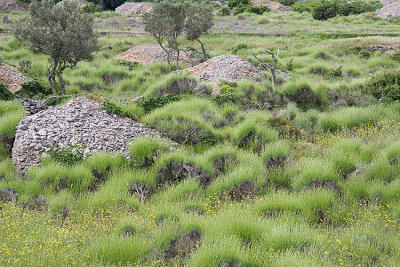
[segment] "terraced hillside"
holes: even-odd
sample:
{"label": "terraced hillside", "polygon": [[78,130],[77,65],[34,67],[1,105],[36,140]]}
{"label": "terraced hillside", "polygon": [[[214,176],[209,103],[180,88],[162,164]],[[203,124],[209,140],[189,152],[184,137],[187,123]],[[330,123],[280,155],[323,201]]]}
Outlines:
{"label": "terraced hillside", "polygon": [[[165,55],[154,38],[144,30],[142,14],[131,6],[121,12],[84,9],[94,20],[99,46],[91,61],[80,61],[75,68],[65,70],[62,77],[66,84],[66,94],[50,95],[48,88],[48,55],[32,51],[28,43],[15,38],[13,31],[26,15],[27,11],[0,11],[0,17],[7,16],[7,23],[0,24],[0,81],[8,81],[0,87],[0,266],[231,266],[398,266],[400,259],[400,72],[400,20],[395,18],[384,20],[374,15],[379,3],[363,1],[369,9],[362,14],[337,15],[326,20],[313,19],[317,4],[301,1],[282,1],[291,12],[258,11],[254,6],[245,12],[213,3],[214,25],[208,33],[200,36],[209,58],[199,57],[200,44],[182,37],[177,40],[188,53],[172,64],[171,73]],[[13,77],[8,75],[10,67],[18,70],[25,83],[18,83],[18,93],[10,89]],[[270,69],[274,65],[274,80]]]}

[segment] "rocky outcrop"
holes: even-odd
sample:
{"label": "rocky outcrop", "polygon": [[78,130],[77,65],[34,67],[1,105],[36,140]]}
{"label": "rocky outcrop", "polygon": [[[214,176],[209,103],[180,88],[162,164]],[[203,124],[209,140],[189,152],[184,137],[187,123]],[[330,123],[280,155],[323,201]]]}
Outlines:
{"label": "rocky outcrop", "polygon": [[124,16],[129,15],[136,15],[144,13],[147,13],[152,11],[152,3],[144,2],[127,2],[120,6],[115,9],[115,12],[120,14]]}
{"label": "rocky outcrop", "polygon": [[[138,63],[142,65],[147,65],[158,62],[167,62],[167,54],[159,45],[147,44],[137,44],[132,48],[125,52],[119,55],[114,58],[115,60],[122,61]],[[192,61],[189,58],[185,53],[180,53],[180,62],[187,65],[191,65]],[[170,50],[171,62],[174,62],[176,55],[175,51]]]}
{"label": "rocky outcrop", "polygon": [[260,68],[256,67],[250,62],[244,58],[240,56],[234,55],[222,55],[210,59],[202,63],[191,68],[185,69],[184,72],[188,72],[193,74],[197,79],[201,81],[216,82],[222,81],[235,82],[245,79],[252,80],[257,80],[263,71]]}
{"label": "rocky outcrop", "polygon": [[63,147],[68,148],[69,144],[85,146],[84,155],[98,151],[117,152],[129,158],[129,151],[128,146],[132,139],[139,136],[159,136],[157,132],[147,128],[141,124],[130,119],[108,114],[101,108],[101,104],[85,97],[81,97],[72,100],[63,106],[56,107],[52,107],[22,119],[17,127],[14,144],[12,152],[12,159],[18,173],[24,175],[28,167],[40,163],[43,153],[50,151],[50,147]]}
{"label": "rocky outcrop", "polygon": [[0,63],[0,83],[6,85],[10,92],[11,92],[15,94],[17,92],[22,88],[22,84],[28,82],[32,81],[34,80],[30,78],[25,76],[19,72],[17,68],[14,67],[4,63]]}

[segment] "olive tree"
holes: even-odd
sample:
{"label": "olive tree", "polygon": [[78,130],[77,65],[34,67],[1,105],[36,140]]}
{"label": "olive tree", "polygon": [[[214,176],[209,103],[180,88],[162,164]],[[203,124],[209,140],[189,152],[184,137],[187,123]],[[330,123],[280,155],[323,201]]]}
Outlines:
{"label": "olive tree", "polygon": [[97,37],[93,30],[93,21],[87,14],[83,13],[76,2],[72,1],[65,1],[61,4],[57,4],[52,0],[42,0],[41,2],[35,1],[30,4],[30,15],[23,24],[19,25],[15,33],[17,38],[21,40],[27,39],[34,51],[49,55],[50,65],[48,69],[48,82],[54,94],[57,90],[56,76],[62,91],[65,94],[65,83],[62,77],[63,71],[67,68],[73,68],[80,61],[92,59],[92,54],[97,48]]}
{"label": "olive tree", "polygon": [[145,31],[150,33],[155,38],[157,42],[167,55],[170,72],[172,68],[171,63],[171,58],[174,52],[176,56],[176,63],[178,68],[180,53],[180,44],[178,39],[183,33],[189,41],[196,41],[200,43],[203,55],[207,59],[207,54],[203,43],[200,39],[201,35],[209,30],[213,25],[213,19],[212,8],[208,5],[204,3],[197,3],[189,1],[164,1],[154,4],[152,12],[148,13],[144,15],[144,20]]}
{"label": "olive tree", "polygon": [[[180,53],[178,38],[183,32],[185,17],[185,8],[183,2],[172,2],[164,1],[159,3],[154,4],[152,12],[145,14],[143,19],[145,31],[149,32],[156,40],[157,42],[167,55],[167,59],[169,66],[169,72],[172,68],[171,62],[172,51],[176,52],[176,61],[178,67],[179,61],[179,51]],[[166,42],[167,43],[167,47],[163,44]]]}
{"label": "olive tree", "polygon": [[201,46],[203,57],[206,61],[208,58],[207,54],[203,43],[200,39],[201,35],[208,32],[210,28],[214,25],[213,12],[212,8],[210,5],[198,3],[188,3],[186,10],[186,17],[184,29],[186,38],[191,41],[197,41]]}

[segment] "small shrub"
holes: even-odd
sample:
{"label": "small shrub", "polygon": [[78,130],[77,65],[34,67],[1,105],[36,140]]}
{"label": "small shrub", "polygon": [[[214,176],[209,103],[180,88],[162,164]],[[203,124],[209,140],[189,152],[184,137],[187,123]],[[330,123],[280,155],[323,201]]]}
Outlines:
{"label": "small shrub", "polygon": [[32,81],[21,84],[22,88],[17,92],[15,94],[16,96],[24,98],[42,97],[45,95],[51,94],[50,93],[50,91],[41,85],[39,82],[35,81]]}
{"label": "small shrub", "polygon": [[87,2],[83,8],[82,9],[83,12],[88,13],[94,13],[99,12],[103,9],[102,8],[101,6],[91,2]]}
{"label": "small shrub", "polygon": [[360,57],[366,59],[370,58],[371,56],[371,52],[365,49],[361,49],[358,54],[359,56]]}
{"label": "small shrub", "polygon": [[84,160],[84,151],[86,147],[78,145],[74,145],[70,144],[69,143],[68,148],[60,147],[51,147],[49,152],[50,158],[56,162],[72,166]]}
{"label": "small shrub", "polygon": [[313,18],[317,20],[326,20],[328,19],[336,16],[338,12],[338,7],[336,3],[335,2],[327,1],[321,1],[313,8],[312,13]]}
{"label": "small shrub", "polygon": [[398,70],[385,71],[387,72],[380,73],[374,76],[367,82],[366,87],[366,91],[378,99],[381,99],[385,101],[396,101],[400,100],[400,71]]}
{"label": "small shrub", "polygon": [[231,9],[235,8],[239,6],[244,6],[249,5],[251,4],[249,0],[229,0],[227,4],[227,6]]}
{"label": "small shrub", "polygon": [[400,62],[400,51],[397,51],[391,55],[391,59],[395,60],[396,61]]}
{"label": "small shrub", "polygon": [[331,68],[328,74],[329,78],[334,79],[341,78],[343,77],[343,73],[342,66],[341,66],[337,68]]}
{"label": "small shrub", "polygon": [[293,71],[294,69],[293,58],[289,60],[286,64],[286,69],[289,71]]}
{"label": "small shrub", "polygon": [[136,62],[125,61],[119,60],[118,62],[120,65],[125,66],[129,68],[129,70],[134,70],[140,67],[141,66],[140,63]]}
{"label": "small shrub", "polygon": [[167,95],[155,96],[151,96],[140,98],[137,102],[136,100],[137,105],[141,107],[148,113],[158,108],[160,108],[168,104],[169,103],[174,102],[179,100],[183,97],[179,95],[176,96],[168,94]]}
{"label": "small shrub", "polygon": [[102,104],[102,109],[106,111],[107,113],[111,115],[112,114],[122,117],[126,117],[131,119],[136,120],[138,119],[135,115],[129,112],[122,107],[113,102],[109,101],[104,101]]}
{"label": "small shrub", "polygon": [[14,95],[10,92],[6,86],[0,83],[0,100],[7,101],[12,100],[14,99]]}
{"label": "small shrub", "polygon": [[229,16],[231,12],[230,8],[225,6],[224,6],[220,8],[218,12],[218,15],[223,16]]}
{"label": "small shrub", "polygon": [[243,43],[241,43],[237,45],[232,49],[234,50],[232,50],[234,54],[237,54],[237,52],[240,52],[238,51],[248,49],[248,45]]}

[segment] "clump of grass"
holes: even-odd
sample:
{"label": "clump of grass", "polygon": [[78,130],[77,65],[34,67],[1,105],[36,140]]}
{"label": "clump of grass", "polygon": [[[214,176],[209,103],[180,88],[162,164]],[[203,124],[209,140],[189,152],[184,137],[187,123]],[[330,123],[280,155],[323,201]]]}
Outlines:
{"label": "clump of grass", "polygon": [[27,116],[26,115],[24,111],[10,111],[12,112],[5,113],[0,119],[0,134],[1,134],[9,138],[11,138],[15,136],[17,126],[23,117]]}
{"label": "clump of grass", "polygon": [[289,169],[287,174],[292,178],[293,182],[293,186],[295,189],[299,189],[303,187],[308,185],[311,181],[320,180],[320,181],[327,180],[338,180],[338,175],[336,170],[331,162],[325,160],[317,159],[306,159],[299,162],[295,165]]}
{"label": "clump of grass", "polygon": [[140,137],[133,140],[130,146],[130,152],[131,158],[134,163],[134,165],[139,167],[144,166],[149,166],[153,164],[155,159],[159,157],[161,153],[166,152],[170,150],[168,143],[160,138],[150,137]]}

